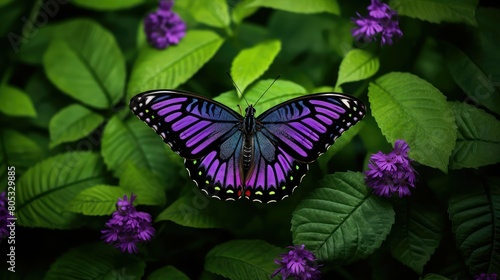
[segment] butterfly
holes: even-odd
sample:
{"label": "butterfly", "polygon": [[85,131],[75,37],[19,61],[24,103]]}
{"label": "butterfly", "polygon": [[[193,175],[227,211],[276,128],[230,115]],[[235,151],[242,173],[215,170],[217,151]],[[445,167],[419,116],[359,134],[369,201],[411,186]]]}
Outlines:
{"label": "butterfly", "polygon": [[253,105],[247,106],[244,117],[221,103],[188,92],[176,90],[153,90],[136,95],[131,99],[130,108],[132,112],[154,130],[173,151],[183,157],[185,166],[191,178],[200,189],[209,196],[223,200],[234,200],[244,197],[256,202],[267,203],[279,201],[291,195],[309,169],[308,163],[313,162],[331,146],[342,133],[361,120],[365,114],[365,108],[362,102],[354,97],[337,93],[319,93],[296,98],[277,105],[257,116]]}

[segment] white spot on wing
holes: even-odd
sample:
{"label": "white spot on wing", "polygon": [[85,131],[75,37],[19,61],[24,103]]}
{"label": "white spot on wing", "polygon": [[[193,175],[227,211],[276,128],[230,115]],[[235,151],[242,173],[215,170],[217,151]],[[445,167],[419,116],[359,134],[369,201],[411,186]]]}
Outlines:
{"label": "white spot on wing", "polygon": [[341,100],[347,108],[351,108],[351,106],[348,99],[341,99]]}
{"label": "white spot on wing", "polygon": [[145,102],[145,104],[148,104],[150,102],[152,102],[150,101],[156,97],[154,96],[147,96]]}

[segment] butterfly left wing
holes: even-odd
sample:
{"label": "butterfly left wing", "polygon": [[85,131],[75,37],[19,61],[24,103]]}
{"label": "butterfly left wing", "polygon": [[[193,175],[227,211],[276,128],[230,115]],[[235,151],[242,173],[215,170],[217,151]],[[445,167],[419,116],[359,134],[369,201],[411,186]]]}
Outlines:
{"label": "butterfly left wing", "polygon": [[308,163],[314,161],[332,145],[340,135],[363,118],[365,113],[365,108],[362,102],[356,98],[341,94],[333,93],[322,93],[296,98],[278,105],[261,114],[256,120],[257,126],[254,138],[255,155],[253,168],[248,175],[245,183],[244,196],[254,201],[261,202],[272,202],[280,200],[290,195],[308,171]]}

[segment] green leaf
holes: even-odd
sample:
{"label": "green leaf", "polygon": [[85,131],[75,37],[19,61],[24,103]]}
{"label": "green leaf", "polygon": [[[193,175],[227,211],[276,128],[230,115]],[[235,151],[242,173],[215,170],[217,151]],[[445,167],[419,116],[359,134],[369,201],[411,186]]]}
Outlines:
{"label": "green leaf", "polygon": [[230,21],[228,6],[226,0],[213,0],[209,1],[193,1],[190,7],[190,11],[194,18],[199,22],[206,24],[210,26],[221,28],[225,28],[229,27]]}
{"label": "green leaf", "polygon": [[238,2],[232,10],[231,13],[231,17],[234,23],[238,25],[247,17],[255,13],[258,9],[258,7],[248,7],[247,3],[249,3],[247,1],[243,1],[235,0],[238,1]]}
{"label": "green leaf", "polygon": [[392,72],[378,78],[374,83],[370,83],[368,95],[373,115],[382,132],[389,142],[393,143],[399,139],[405,140],[410,145],[410,157],[422,164],[447,172],[448,161],[455,144],[456,136],[456,130],[455,119],[444,95],[437,89],[429,83],[412,74]]}
{"label": "green leaf", "polygon": [[450,280],[450,278],[436,274],[430,273],[428,274],[426,274],[423,278],[422,276],[421,280]]}
{"label": "green leaf", "polygon": [[16,198],[17,206],[16,212],[19,224],[28,227],[41,227],[53,229],[69,229],[74,228],[80,225],[81,221],[76,214],[67,212],[66,208],[69,202],[78,194],[85,189],[104,182],[104,167],[99,156],[96,154],[88,152],[68,152],[47,159],[30,168],[19,180],[17,187],[17,194]]}
{"label": "green leaf", "polygon": [[446,56],[447,65],[454,80],[471,100],[481,105],[498,114],[500,114],[500,91],[497,84],[492,80],[492,76],[483,71],[477,63],[456,47],[448,45]]}
{"label": "green leaf", "polygon": [[483,166],[500,162],[500,122],[496,118],[480,109],[464,103],[452,102],[451,107],[455,117],[458,130],[457,142],[450,160],[450,168],[454,169],[467,168],[477,168]]}
{"label": "green leaf", "polygon": [[18,117],[36,117],[37,114],[31,101],[29,97],[26,93],[15,87],[6,85],[0,85],[0,112],[1,112],[9,116]]}
{"label": "green leaf", "polygon": [[230,279],[250,280],[259,279],[268,279],[277,267],[274,261],[282,251],[282,249],[260,240],[233,240],[214,247],[205,257],[205,269],[213,273],[218,274]]}
{"label": "green leaf", "polygon": [[310,195],[301,201],[292,215],[291,228],[294,244],[305,244],[308,249],[313,251],[319,260],[328,261],[333,261],[337,264],[343,264],[367,257],[380,247],[389,232],[394,221],[394,211],[388,202],[371,194],[371,190],[365,185],[363,174],[351,172],[338,172],[333,175],[328,175],[318,182],[318,186]]}
{"label": "green leaf", "polygon": [[380,64],[379,59],[370,53],[366,51],[359,49],[354,49],[349,51],[345,57],[341,62],[338,75],[338,79],[335,88],[345,83],[350,82],[358,81],[366,79],[374,75],[378,71]]}
{"label": "green leaf", "polygon": [[166,154],[165,145],[159,136],[155,133],[146,125],[136,118],[133,118],[125,122],[121,121],[118,117],[114,116],[109,121],[104,130],[102,140],[102,148],[101,152],[105,162],[109,169],[111,169],[118,178],[124,177],[125,168],[129,161],[136,166],[141,166],[146,169],[150,170],[164,182],[168,180],[169,173],[168,171],[170,163]]}
{"label": "green leaf", "polygon": [[79,279],[140,279],[144,273],[145,266],[145,262],[129,254],[124,254],[110,245],[105,244],[100,242],[95,244],[86,244],[72,249],[59,257],[51,266],[45,275],[45,280],[75,279],[75,275]]}
{"label": "green leaf", "polygon": [[434,205],[424,205],[415,203],[411,200],[403,200],[396,206],[396,220],[388,240],[392,256],[399,261],[412,269],[421,276],[423,269],[440,243],[445,225],[445,218],[441,213],[439,208]]}
{"label": "green leaf", "polygon": [[137,59],[133,68],[127,91],[127,100],[139,92],[154,89],[171,88],[175,88],[186,81],[191,77],[208,61],[212,58],[222,44],[224,40],[214,32],[206,30],[192,30],[187,32],[185,36],[178,45],[170,47],[164,50],[158,50],[148,46],[144,46],[140,51]]}
{"label": "green leaf", "polygon": [[[120,179],[120,186],[129,193],[132,192],[137,195],[137,205],[163,205],[166,203],[165,188],[159,181],[157,177],[151,170],[138,167],[130,162],[124,167],[124,172],[122,173]],[[172,181],[170,178],[169,180],[170,184]]]}
{"label": "green leaf", "polygon": [[[43,60],[43,55],[50,43],[53,36],[58,34],[57,30],[56,28],[61,25],[55,24],[56,25],[48,24],[50,25],[40,26],[40,28],[36,30],[36,36],[33,36],[23,44],[19,46],[19,50],[17,54],[20,60],[29,64],[42,64]],[[48,1],[45,3],[49,3]]]}
{"label": "green leaf", "polygon": [[80,213],[85,215],[100,216],[109,215],[116,210],[116,204],[119,198],[123,198],[124,194],[129,198],[131,194],[127,191],[119,187],[107,185],[97,185],[86,189],[79,193],[68,205],[67,210],[76,213]]}
{"label": "green leaf", "polygon": [[188,277],[182,272],[176,268],[172,266],[168,265],[170,266],[165,266],[161,268],[156,270],[148,276],[147,280],[161,280],[165,279],[174,280],[189,280],[189,277]]}
{"label": "green leaf", "polygon": [[[290,99],[301,96],[306,95],[306,90],[301,86],[290,81],[282,80],[278,80],[271,86],[274,80],[268,79],[270,80],[263,80],[259,81],[253,85],[246,91],[244,95],[249,104],[254,104],[265,91],[267,93],[262,97],[256,106],[257,115],[274,106]],[[247,104],[244,100],[239,98],[235,90],[231,90],[220,95],[213,99],[222,103],[230,108],[237,109],[239,104],[241,108],[245,108]],[[269,87],[269,91],[266,91]]]}
{"label": "green leaf", "polygon": [[[240,51],[233,61],[231,67],[231,75],[235,83],[241,91],[243,93],[249,84],[250,84],[262,75],[269,67],[281,49],[281,42],[278,40],[271,40],[256,45],[250,48]],[[239,97],[241,97],[239,91],[238,93]]]}
{"label": "green leaf", "polygon": [[448,22],[465,23],[473,26],[477,26],[475,15],[476,8],[478,4],[478,0],[423,0],[419,1],[411,0],[392,0],[389,2],[391,7],[397,11],[399,15],[409,16],[410,17],[428,21],[434,23]]}
{"label": "green leaf", "polygon": [[468,182],[470,185],[467,193],[463,193],[455,194],[449,201],[449,206],[448,210],[452,224],[452,229],[455,234],[456,243],[458,247],[465,259],[465,262],[472,274],[478,274],[484,272],[496,272],[500,271],[500,241],[497,236],[500,236],[500,178],[490,178],[484,182],[478,181]]}
{"label": "green leaf", "polygon": [[34,164],[42,158],[43,152],[37,142],[25,135],[14,130],[6,129],[2,129],[0,132],[0,181],[3,187],[7,185],[8,166],[12,166],[15,168],[16,176],[20,176],[26,169]]}
{"label": "green leaf", "polygon": [[14,0],[0,0],[0,7],[4,6],[12,2]]}
{"label": "green leaf", "polygon": [[45,71],[48,77],[62,92],[87,105],[100,109],[110,108],[120,100],[123,94],[125,79],[125,60],[112,34],[97,23],[87,19],[69,21],[56,29],[60,35],[56,36],[44,54],[43,62]]}
{"label": "green leaf", "polygon": [[338,4],[336,0],[311,0],[307,1],[297,0],[275,0],[271,1],[265,0],[256,0],[250,1],[248,0],[242,3],[249,8],[254,7],[264,7],[287,11],[289,12],[310,14],[311,13],[318,13],[325,12],[340,15],[340,10]]}
{"label": "green leaf", "polygon": [[52,148],[64,142],[71,142],[82,138],[86,136],[96,129],[105,119],[99,114],[93,112],[85,107],[78,104],[73,104],[62,109],[50,120],[49,129],[51,140],[50,147]]}
{"label": "green leaf", "polygon": [[190,184],[191,185],[185,186],[193,189],[175,201],[155,218],[155,222],[167,220],[171,221],[183,226],[197,228],[241,228],[243,224],[248,221],[240,218],[245,215],[245,208],[235,203],[228,204],[227,202],[212,199],[207,196]]}
{"label": "green leaf", "polygon": [[145,2],[145,0],[72,0],[71,3],[86,8],[97,10],[113,10],[129,8]]}

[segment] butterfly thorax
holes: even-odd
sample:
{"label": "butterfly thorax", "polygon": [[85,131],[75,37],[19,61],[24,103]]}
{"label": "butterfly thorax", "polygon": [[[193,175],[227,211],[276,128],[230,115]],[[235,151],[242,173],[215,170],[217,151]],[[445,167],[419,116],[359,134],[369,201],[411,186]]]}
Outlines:
{"label": "butterfly thorax", "polygon": [[246,174],[251,167],[254,150],[253,143],[253,137],[255,130],[255,110],[251,104],[250,106],[246,108],[245,113],[243,127],[244,140],[242,150],[242,158],[241,156],[243,170]]}

